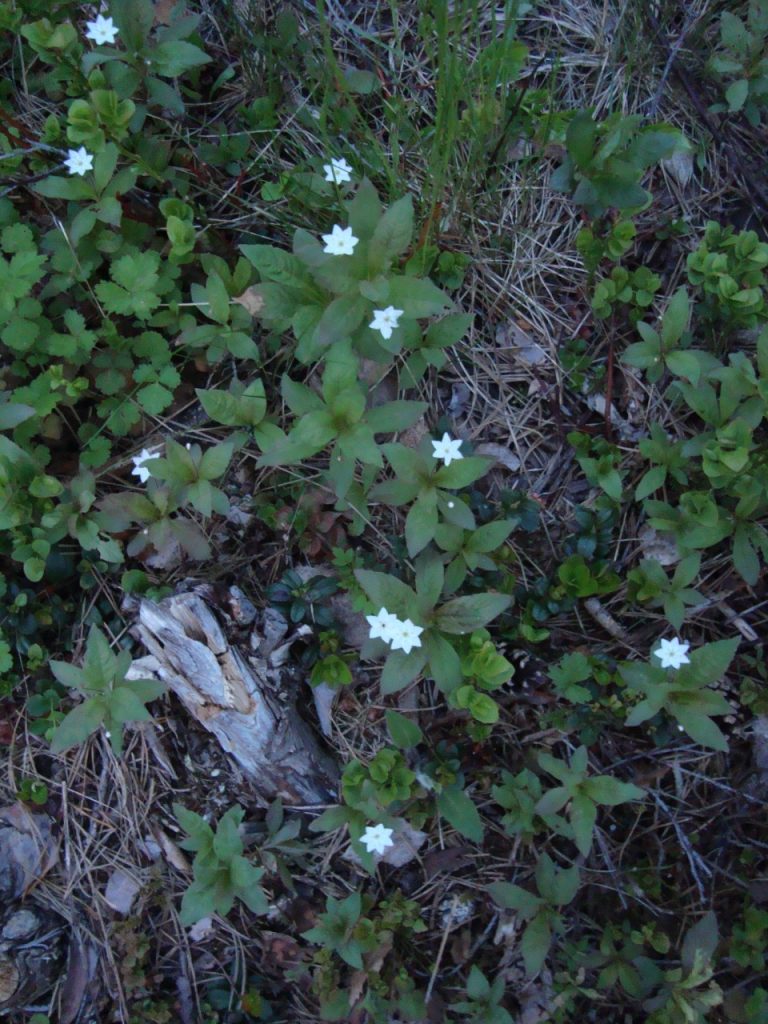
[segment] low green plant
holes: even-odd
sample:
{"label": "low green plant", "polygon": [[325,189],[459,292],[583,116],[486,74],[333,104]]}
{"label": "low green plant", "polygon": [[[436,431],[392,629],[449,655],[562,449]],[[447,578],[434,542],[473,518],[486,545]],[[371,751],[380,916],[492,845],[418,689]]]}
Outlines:
{"label": "low green plant", "polygon": [[662,712],[674,719],[691,738],[704,746],[723,751],[729,749],[726,738],[713,720],[713,716],[728,714],[731,708],[724,695],[712,688],[727,671],[739,644],[739,637],[705,644],[690,653],[689,662],[678,669],[665,669],[652,662],[623,662],[618,665],[618,672],[629,693],[642,695],[640,701],[631,708],[626,720],[628,726],[637,726],[656,717]]}
{"label": "low green plant", "polygon": [[710,108],[716,112],[727,111],[734,113],[742,111],[750,124],[756,127],[760,124],[768,99],[768,59],[765,54],[766,42],[768,38],[768,4],[763,0],[751,0],[743,17],[730,10],[723,11],[720,16],[720,43],[708,62],[708,69],[718,80],[724,90],[725,104],[715,104]]}
{"label": "low green plant", "polygon": [[331,627],[334,622],[334,614],[328,600],[338,591],[338,582],[334,577],[317,574],[304,579],[295,570],[287,570],[278,582],[270,585],[267,589],[267,598],[271,605],[283,613],[287,620],[297,624],[305,621],[319,627]]}
{"label": "low green plant", "polygon": [[293,890],[295,885],[289,864],[302,864],[309,847],[298,838],[301,831],[301,822],[297,817],[286,820],[282,799],[278,797],[267,810],[262,827],[251,825],[249,838],[253,838],[254,831],[260,861],[268,873],[278,875],[287,889]]}
{"label": "low green plant", "polygon": [[605,385],[606,367],[604,363],[596,362],[594,355],[586,339],[579,337],[567,339],[559,350],[558,355],[563,371],[567,385],[580,393],[593,394],[603,392]]}
{"label": "low green plant", "polygon": [[285,376],[282,382],[282,394],[287,405],[298,419],[284,441],[273,442],[259,460],[259,465],[276,466],[302,462],[331,445],[329,469],[338,498],[346,495],[352,482],[357,461],[376,467],[383,465],[383,459],[374,435],[384,432],[390,433],[410,427],[426,409],[425,403],[410,401],[394,401],[366,410],[366,388],[359,380],[359,359],[352,349],[351,340],[338,340],[325,351],[321,395]]}
{"label": "low green plant", "polygon": [[[644,952],[649,941],[642,932],[632,928],[630,922],[624,921],[619,925],[610,923],[603,928],[599,943],[599,949],[588,958],[589,966],[600,968],[595,987],[600,991],[611,990],[618,986],[633,999],[643,999],[661,981],[661,971],[654,960]],[[669,944],[668,939],[665,947],[657,948],[657,952],[668,952]]]}
{"label": "low green plant", "polygon": [[377,943],[373,922],[363,914],[363,900],[360,892],[354,892],[342,900],[337,900],[329,896],[326,901],[326,912],[319,915],[317,925],[301,934],[305,939],[336,954],[351,967],[359,970],[363,968],[363,954],[374,949]]}
{"label": "low green plant", "polygon": [[399,751],[391,748],[380,749],[367,766],[358,761],[352,760],[345,767],[342,779],[342,795],[347,805],[362,811],[372,818],[376,818],[381,809],[389,809],[393,804],[407,801],[413,793],[416,777]]}
{"label": "low green plant", "polygon": [[22,801],[38,805],[43,805],[47,802],[48,796],[48,787],[45,783],[38,779],[25,778],[20,781],[17,791],[18,798]]}
{"label": "low green plant", "polygon": [[602,219],[580,230],[576,237],[576,247],[583,260],[591,281],[597,269],[603,261],[618,262],[631,247],[636,235],[636,226],[632,220],[621,220],[613,222]]}
{"label": "low green plant", "polygon": [[567,435],[568,441],[575,450],[577,460],[590,484],[599,488],[614,502],[620,503],[623,490],[622,473],[618,466],[620,455],[618,448],[600,437],[592,437],[586,434],[574,431]]}
{"label": "low green plant", "polygon": [[522,842],[529,843],[538,835],[546,831],[558,834],[568,834],[566,823],[556,815],[547,814],[539,810],[539,803],[544,793],[539,775],[525,767],[515,775],[505,770],[501,771],[501,783],[492,787],[492,798],[506,811],[501,820],[502,826],[509,835],[520,838]]}
{"label": "low green plant", "polygon": [[526,924],[520,942],[520,947],[527,975],[536,975],[543,966],[555,935],[565,933],[565,924],[560,911],[573,901],[579,888],[581,878],[579,868],[575,865],[565,869],[558,869],[548,854],[543,853],[538,858],[534,874],[537,892],[533,893],[515,884],[504,882],[493,883],[487,888],[494,902],[504,908],[514,910]]}
{"label": "low green plant", "polygon": [[445,590],[446,595],[452,594],[460,588],[469,572],[474,573],[480,570],[495,572],[498,567],[493,555],[504,543],[515,527],[513,521],[496,521],[483,524],[473,530],[466,530],[449,522],[440,523],[435,530],[433,539],[438,548],[445,552],[447,559]]}
{"label": "low green plant", "polygon": [[665,971],[658,991],[643,1002],[643,1009],[649,1013],[648,1024],[705,1024],[711,1010],[722,1003],[723,995],[719,985],[713,980],[714,968],[712,963],[719,938],[715,914],[711,910],[686,933],[681,950],[681,966]]}
{"label": "low green plant", "polygon": [[609,775],[590,776],[588,770],[588,750],[583,746],[574,751],[570,760],[570,764],[546,752],[541,752],[538,756],[539,767],[557,779],[560,785],[546,791],[536,804],[536,810],[542,817],[556,814],[565,807],[572,828],[574,841],[580,853],[586,857],[591,850],[599,805],[615,806],[629,801],[644,799],[644,791],[633,784],[623,782]]}
{"label": "low green plant", "polygon": [[598,281],[595,285],[591,305],[596,317],[603,320],[614,314],[619,306],[627,307],[626,311],[629,322],[635,324],[644,316],[647,309],[654,303],[655,295],[661,285],[661,277],[642,265],[631,272],[620,266],[612,269],[610,275]]}
{"label": "low green plant", "polygon": [[656,559],[643,559],[636,568],[630,571],[627,576],[627,596],[629,600],[661,608],[668,621],[679,633],[686,615],[686,608],[703,603],[705,599],[702,593],[690,586],[699,574],[701,559],[700,553],[693,553],[680,561],[674,569],[673,575],[669,577],[663,566]]}
{"label": "low green plant", "polygon": [[768,536],[761,522],[765,512],[768,472],[762,450],[755,435],[765,415],[768,373],[768,328],[759,334],[755,362],[741,352],[730,354],[727,366],[701,350],[684,352],[686,364],[676,364],[673,389],[704,425],[680,447],[671,446],[667,456],[660,456],[661,431],[644,449],[657,464],[641,480],[641,493],[649,493],[669,478],[689,481],[689,488],[681,494],[676,506],[667,501],[646,498],[643,506],[653,528],[674,535],[681,556],[729,540],[735,570],[752,586],[758,579],[761,559],[768,557]]}
{"label": "low green plant", "polygon": [[[355,570],[355,576],[375,609],[384,609],[393,614],[415,618],[420,629],[419,642],[407,652],[400,650],[389,650],[382,672],[380,686],[383,694],[397,692],[426,670],[444,692],[448,693],[461,686],[463,678],[460,653],[452,639],[482,628],[499,615],[512,603],[508,595],[493,593],[477,593],[441,601],[445,573],[441,560],[435,557],[422,558],[418,567],[415,590],[394,576],[365,569]],[[363,649],[363,657],[374,657],[388,650],[382,640],[370,640]]]}
{"label": "low green plant", "polygon": [[51,736],[51,749],[57,754],[83,742],[103,725],[114,752],[119,757],[123,746],[123,728],[126,722],[152,720],[145,705],[163,694],[166,686],[155,680],[126,678],[133,658],[129,650],[114,654],[104,633],[97,626],[92,626],[88,635],[82,667],[55,660],[50,662],[50,668],[59,683],[80,693],[84,699],[61,720]]}
{"label": "low green plant", "polygon": [[473,965],[466,982],[466,999],[451,1004],[450,1008],[453,1013],[461,1015],[460,1020],[474,1022],[474,1024],[513,1024],[513,1016],[500,1005],[505,993],[504,976],[500,975],[492,984],[477,966]]}
{"label": "low green plant", "polygon": [[698,310],[705,322],[715,331],[719,324],[729,329],[750,328],[768,320],[768,308],[765,297],[768,284],[768,243],[761,242],[756,232],[751,230],[738,232],[730,225],[725,226],[710,220],[705,227],[702,240],[697,249],[687,257],[687,270],[689,282],[698,290]]}
{"label": "low green plant", "polygon": [[215,830],[199,815],[176,803],[173,808],[176,818],[188,836],[179,844],[183,849],[196,853],[192,865],[193,881],[183,895],[180,918],[183,925],[190,925],[214,913],[227,915],[237,899],[241,900],[254,914],[266,914],[269,909],[269,902],[261,885],[264,869],[255,867],[243,854],[244,844],[239,830],[245,811],[238,805],[229,808],[219,820]]}
{"label": "low green plant", "polygon": [[496,690],[508,682],[514,673],[514,666],[498,651],[487,630],[474,630],[470,636],[457,643],[463,680],[459,687],[448,694],[448,704],[454,707],[467,710],[481,729],[470,727],[470,734],[476,741],[488,735],[484,728],[492,725],[499,720],[499,707],[488,691]]}
{"label": "low green plant", "polygon": [[[491,458],[479,456],[467,456],[444,466],[434,457],[431,438],[425,437],[416,450],[397,443],[383,445],[382,449],[395,473],[395,478],[375,485],[369,494],[370,501],[398,507],[411,503],[405,521],[405,537],[410,557],[416,556],[436,537],[441,524],[475,533],[477,529],[475,517],[465,500],[453,492],[469,485],[488,472],[492,464]],[[503,529],[495,527],[480,537],[478,555],[487,554],[488,549],[485,540],[496,540],[494,533],[503,534]],[[456,589],[454,582],[461,574],[461,563],[454,568],[449,568],[449,587]],[[441,537],[444,543],[456,535],[444,532]],[[503,543],[504,537],[500,537],[495,547]]]}
{"label": "low green plant", "polygon": [[642,476],[635,489],[635,500],[640,501],[652,494],[667,483],[685,485],[690,481],[687,470],[688,460],[685,455],[683,442],[674,440],[668,436],[659,424],[653,423],[650,427],[650,437],[640,439],[637,447],[645,459],[651,462],[652,466]]}
{"label": "low green plant", "polygon": [[691,336],[687,332],[690,314],[690,301],[686,289],[680,288],[671,298],[664,312],[659,332],[641,320],[635,326],[643,340],[629,345],[622,355],[622,362],[645,371],[647,379],[652,383],[659,382],[666,368],[675,374],[690,376],[698,381],[706,355],[697,350],[685,351],[691,342]]}
{"label": "low green plant", "polygon": [[643,118],[639,115],[624,116],[620,111],[610,115],[602,122],[595,121],[590,110],[577,111],[570,122],[566,134],[566,158],[550,179],[551,187],[558,191],[572,193],[573,202],[583,206],[590,217],[600,216],[613,207],[621,211],[641,210],[650,204],[651,194],[639,184],[649,168],[689,146],[678,130],[664,124],[643,126]]}
{"label": "low green plant", "polygon": [[765,962],[766,947],[768,947],[768,913],[756,906],[746,905],[741,923],[734,924],[729,947],[729,955],[742,967],[750,967],[757,972],[761,971]]}

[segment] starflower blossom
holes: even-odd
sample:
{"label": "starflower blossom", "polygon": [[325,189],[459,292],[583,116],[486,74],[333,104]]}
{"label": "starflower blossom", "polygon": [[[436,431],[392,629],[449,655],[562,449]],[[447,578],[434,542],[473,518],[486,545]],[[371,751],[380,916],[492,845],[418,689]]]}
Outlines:
{"label": "starflower blossom", "polygon": [[146,483],[151,474],[144,464],[148,461],[159,458],[160,454],[157,452],[153,452],[147,449],[143,449],[139,455],[132,457],[134,467],[130,474],[138,477],[141,483]]}
{"label": "starflower blossom", "polygon": [[335,255],[352,255],[359,239],[353,235],[351,227],[343,228],[339,225],[334,225],[331,234],[322,235],[322,239],[325,244],[323,251],[328,254]]}
{"label": "starflower blossom", "polygon": [[385,827],[382,823],[377,825],[366,827],[360,841],[366,848],[369,853],[383,854],[388,848],[394,845],[392,837],[393,833],[393,829]]}
{"label": "starflower blossom", "polygon": [[93,168],[93,155],[88,152],[84,147],[80,147],[78,150],[70,149],[67,154],[67,158],[64,162],[70,174],[81,176]]}
{"label": "starflower blossom", "polygon": [[683,642],[677,637],[670,640],[664,639],[660,640],[660,646],[652,653],[660,660],[662,668],[678,669],[683,665],[691,663],[687,653],[691,645]]}
{"label": "starflower blossom", "polygon": [[367,615],[366,619],[370,627],[370,639],[381,639],[387,643],[391,642],[393,634],[393,629],[399,622],[397,616],[389,612],[383,606],[377,615]]}
{"label": "starflower blossom", "polygon": [[323,165],[323,170],[325,174],[325,181],[340,184],[351,181],[351,173],[353,169],[344,158],[339,159],[331,158],[330,163]]}
{"label": "starflower blossom", "polygon": [[118,33],[118,29],[111,17],[105,17],[99,13],[94,21],[88,22],[86,26],[87,30],[85,36],[97,45],[106,44],[113,44]]}
{"label": "starflower blossom", "polygon": [[405,654],[409,654],[413,647],[422,647],[420,636],[424,628],[416,625],[409,619],[397,622],[392,628],[392,632],[391,647],[393,651],[402,650]]}
{"label": "starflower blossom", "polygon": [[403,314],[404,310],[399,310],[392,306],[388,306],[386,309],[373,311],[373,319],[369,326],[370,329],[379,331],[384,339],[388,340],[392,336],[393,330],[397,328],[399,319]]}
{"label": "starflower blossom", "polygon": [[459,450],[463,442],[458,439],[451,439],[450,435],[446,432],[439,441],[435,440],[431,441],[433,448],[433,457],[442,460],[446,466],[450,465],[451,461],[462,459],[464,457]]}

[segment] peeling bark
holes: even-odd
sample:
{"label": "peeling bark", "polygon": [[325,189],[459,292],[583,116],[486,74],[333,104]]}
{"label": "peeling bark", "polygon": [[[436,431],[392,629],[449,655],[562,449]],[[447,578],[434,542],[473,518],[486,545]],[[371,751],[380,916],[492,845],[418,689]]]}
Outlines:
{"label": "peeling bark", "polygon": [[130,674],[136,677],[156,676],[177,695],[187,709],[236,760],[265,803],[279,796],[290,804],[319,804],[334,800],[338,774],[336,765],[320,746],[318,739],[296,709],[295,702],[286,696],[283,685],[286,644],[274,651],[269,643],[255,644],[258,653],[246,656],[229,643],[208,605],[195,592],[171,596],[158,604],[148,600],[141,600],[137,633],[151,655],[133,662]]}

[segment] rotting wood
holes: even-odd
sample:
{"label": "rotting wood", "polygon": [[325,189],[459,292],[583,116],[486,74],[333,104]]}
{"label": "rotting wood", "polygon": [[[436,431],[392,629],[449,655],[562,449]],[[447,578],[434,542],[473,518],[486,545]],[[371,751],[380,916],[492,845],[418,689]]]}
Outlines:
{"label": "rotting wood", "polygon": [[257,653],[246,656],[237,647],[230,645],[209,606],[196,593],[182,593],[158,602],[141,600],[136,632],[151,654],[133,662],[130,674],[135,677],[153,675],[177,695],[191,715],[213,734],[223,749],[234,757],[264,803],[279,796],[288,803],[305,804],[327,803],[334,798],[338,773],[334,761],[323,751],[309,724],[299,715],[294,700],[288,697],[284,687],[286,645],[276,649],[270,644],[251,643]]}

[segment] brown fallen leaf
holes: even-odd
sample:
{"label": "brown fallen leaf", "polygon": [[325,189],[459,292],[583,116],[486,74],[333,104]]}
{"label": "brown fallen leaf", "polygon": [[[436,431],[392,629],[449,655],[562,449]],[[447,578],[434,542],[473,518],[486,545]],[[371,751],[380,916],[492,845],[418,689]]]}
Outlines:
{"label": "brown fallen leaf", "polygon": [[110,876],[104,894],[105,901],[116,912],[124,915],[128,914],[136,896],[142,888],[142,882],[120,869],[116,869]]}
{"label": "brown fallen leaf", "polygon": [[264,306],[264,299],[258,291],[258,286],[251,286],[239,296],[234,297],[234,301],[241,305],[253,316],[258,316]]}
{"label": "brown fallen leaf", "polygon": [[173,10],[179,0],[156,0],[154,7],[154,21],[155,25],[161,24],[166,25],[170,24],[171,16]]}
{"label": "brown fallen leaf", "polygon": [[191,873],[191,868],[188,860],[177,845],[170,838],[159,826],[153,826],[152,832],[161,849],[163,854],[168,862],[179,871],[185,874]]}
{"label": "brown fallen leaf", "polygon": [[73,930],[70,941],[67,966],[59,997],[59,1024],[71,1024],[77,1017],[84,999],[89,983],[93,979],[98,961],[97,952],[93,944],[79,934],[77,930]]}
{"label": "brown fallen leaf", "polygon": [[521,462],[519,458],[507,448],[501,444],[491,443],[481,443],[475,447],[475,454],[487,456],[495,459],[500,464],[512,472],[516,472],[521,467]]}
{"label": "brown fallen leaf", "polygon": [[46,815],[31,813],[21,802],[0,809],[0,896],[6,901],[19,897],[48,872],[58,859],[58,843],[51,837],[50,821]]}
{"label": "brown fallen leaf", "polygon": [[499,346],[514,350],[520,362],[529,365],[536,365],[547,360],[547,353],[534,339],[532,335],[522,329],[512,321],[498,326],[496,333],[496,341]]}
{"label": "brown fallen leaf", "polygon": [[427,854],[424,859],[424,867],[427,879],[431,879],[441,872],[452,872],[472,862],[475,856],[474,850],[467,846],[455,846],[436,850]]}
{"label": "brown fallen leaf", "polygon": [[261,963],[268,964],[271,969],[276,967],[280,972],[285,968],[295,967],[305,959],[306,953],[290,935],[278,932],[262,930],[260,936],[263,951]]}

